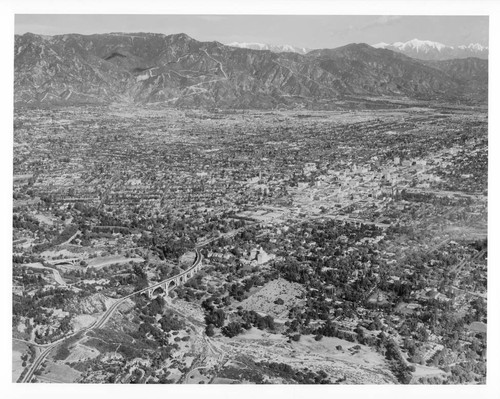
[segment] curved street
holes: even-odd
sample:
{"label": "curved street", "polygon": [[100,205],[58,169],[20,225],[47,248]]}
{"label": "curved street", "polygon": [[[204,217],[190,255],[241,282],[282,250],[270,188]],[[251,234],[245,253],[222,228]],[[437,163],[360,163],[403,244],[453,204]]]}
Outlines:
{"label": "curved street", "polygon": [[[26,373],[18,382],[24,383],[25,382],[30,382],[35,372],[43,362],[51,351],[54,348],[66,340],[80,333],[85,333],[94,329],[98,329],[105,325],[117,308],[127,299],[135,295],[146,292],[150,290],[161,286],[166,283],[167,284],[179,277],[184,276],[200,264],[202,257],[201,253],[199,251],[198,247],[195,247],[196,256],[194,261],[190,268],[174,276],[140,290],[134,292],[121,298],[118,300],[104,312],[98,320],[90,326],[75,332],[51,344],[43,350],[35,360],[29,367]],[[203,245],[205,245],[211,241],[206,241]]]}
{"label": "curved street", "polygon": [[26,263],[28,264],[24,264],[21,266],[27,267],[48,270],[52,272],[54,276],[54,281],[55,279],[56,283],[62,286],[66,286],[66,283],[62,277],[57,269],[44,266],[40,263]]}

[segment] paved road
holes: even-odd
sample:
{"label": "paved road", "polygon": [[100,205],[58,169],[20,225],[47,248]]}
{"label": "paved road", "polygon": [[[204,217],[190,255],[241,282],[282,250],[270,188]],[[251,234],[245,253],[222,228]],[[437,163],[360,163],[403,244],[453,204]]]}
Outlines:
{"label": "paved road", "polygon": [[55,280],[59,285],[66,286],[66,282],[64,280],[61,276],[58,270],[44,266],[40,263],[29,263],[21,265],[23,266],[32,268],[43,269],[48,270],[52,272]]}
{"label": "paved road", "polygon": [[451,238],[447,238],[445,239],[425,252],[426,256],[427,255],[439,249],[443,246],[447,244],[447,243],[451,241]]}
{"label": "paved road", "polygon": [[418,189],[412,188],[407,190],[409,193],[413,193],[430,194],[438,195],[458,196],[471,198],[476,199],[481,199],[486,198],[486,196],[482,194],[469,194],[464,192],[458,191],[432,190]]}
{"label": "paved road", "polygon": [[121,298],[108,308],[100,318],[90,326],[69,335],[49,345],[39,356],[29,368],[27,373],[25,375],[19,382],[29,382],[38,368],[46,358],[53,348],[54,348],[66,340],[80,333],[85,333],[100,328],[105,325],[115,311],[124,301],[133,296],[161,286],[166,283],[167,284],[173,280],[188,273],[194,268],[199,265],[202,259],[202,256],[198,248],[195,248],[196,255],[192,266],[188,269],[177,275],[145,288],[134,292]]}
{"label": "paved road", "polygon": [[[95,329],[100,328],[105,325],[117,308],[127,299],[135,295],[146,292],[161,286],[166,283],[167,285],[172,281],[179,277],[183,276],[199,265],[202,260],[202,256],[199,250],[199,248],[219,239],[223,237],[230,237],[245,229],[241,228],[213,238],[202,241],[195,245],[195,259],[190,268],[174,276],[132,293],[119,299],[109,307],[99,319],[90,326],[73,333],[53,343],[49,344],[29,368],[27,373],[17,382],[29,382],[38,368],[46,358],[53,348],[54,348],[64,341],[78,334],[83,332],[84,334]],[[52,270],[54,269],[46,268]]]}
{"label": "paved road", "polygon": [[29,367],[28,371],[24,376],[24,377],[17,381],[22,383],[31,381],[32,377],[35,372],[46,358],[52,349],[58,345],[65,339],[70,337],[66,337],[60,341],[57,341],[53,343],[42,352],[35,360],[33,364]]}
{"label": "paved road", "polygon": [[168,284],[175,279],[188,273],[197,266],[198,266],[202,259],[202,256],[198,249],[199,248],[195,248],[196,255],[193,263],[190,268],[174,276],[153,285],[147,287],[141,290],[136,291],[128,295],[123,297],[114,303],[101,317],[101,318],[88,328],[88,332],[89,331],[96,328],[101,328],[109,319],[115,310],[127,299],[137,294],[143,293],[155,288],[160,287],[164,284]]}
{"label": "paved road", "polygon": [[452,267],[451,271],[454,272],[458,273],[462,268],[465,264],[470,263],[479,259],[487,252],[487,249],[483,249],[471,257],[463,259],[463,260]]}
{"label": "paved road", "polygon": [[58,245],[66,245],[70,243],[77,235],[81,233],[79,230],[77,230],[74,235],[72,235],[69,239],[64,242]]}

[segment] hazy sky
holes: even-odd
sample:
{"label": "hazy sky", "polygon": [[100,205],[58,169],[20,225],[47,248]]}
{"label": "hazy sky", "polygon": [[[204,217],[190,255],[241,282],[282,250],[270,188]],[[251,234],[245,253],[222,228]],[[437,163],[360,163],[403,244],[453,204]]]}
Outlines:
{"label": "hazy sky", "polygon": [[226,44],[233,41],[246,42],[256,42],[272,44],[287,44],[311,48],[331,48],[355,42],[373,44],[383,41],[390,43],[397,41],[406,41],[415,38],[435,41],[450,45],[477,43],[488,46],[488,17],[478,16],[330,16],[214,15],[115,15],[41,14],[35,15],[17,14],[15,20],[15,34],[22,34],[28,32],[49,35],[68,33],[78,33],[85,34],[115,32],[151,32],[168,34],[177,33],[185,33],[200,41],[218,41]]}

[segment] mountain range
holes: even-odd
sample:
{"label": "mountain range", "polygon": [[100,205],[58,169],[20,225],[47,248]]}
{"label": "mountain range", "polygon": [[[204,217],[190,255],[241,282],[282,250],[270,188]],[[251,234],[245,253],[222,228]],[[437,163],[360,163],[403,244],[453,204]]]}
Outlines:
{"label": "mountain range", "polygon": [[488,61],[476,58],[441,61],[421,61],[387,49],[375,48],[366,44],[352,44],[334,49],[313,50],[306,53],[262,51],[224,45],[218,42],[200,42],[184,34],[167,35],[147,33],[115,33],[88,35],[72,34],[44,36],[28,33],[15,36],[14,79],[14,97],[16,105],[27,104],[32,106],[78,104],[106,104],[112,102],[139,103],[162,103],[180,107],[261,108],[266,109],[278,107],[333,107],[343,101],[366,97],[469,102],[473,104],[487,100]]}
{"label": "mountain range", "polygon": [[475,57],[483,59],[487,59],[489,50],[487,47],[477,43],[473,43],[466,45],[450,46],[437,42],[425,40],[414,39],[406,42],[397,42],[390,44],[382,42],[372,45],[373,47],[386,49],[401,53],[413,58],[428,60],[446,60],[451,59]]}
{"label": "mountain range", "polygon": [[267,50],[278,53],[285,52],[291,52],[301,54],[305,54],[312,50],[311,49],[302,47],[298,47],[285,44],[286,45],[276,45],[260,43],[253,42],[249,43],[243,42],[233,42],[226,44],[227,46],[243,48],[258,50]]}
{"label": "mountain range", "polygon": [[[413,39],[406,42],[395,42],[391,44],[383,42],[371,45],[372,47],[387,49],[404,54],[413,58],[427,60],[445,60],[450,59],[475,57],[483,59],[488,59],[488,47],[477,43],[472,43],[467,45],[449,46],[438,42],[426,40]],[[300,54],[306,54],[313,50],[309,48],[292,46],[287,44],[283,45],[273,45],[269,44],[252,42],[248,43],[244,42],[232,42],[227,44],[228,46],[260,50],[267,50],[278,53],[285,52],[292,52]]]}

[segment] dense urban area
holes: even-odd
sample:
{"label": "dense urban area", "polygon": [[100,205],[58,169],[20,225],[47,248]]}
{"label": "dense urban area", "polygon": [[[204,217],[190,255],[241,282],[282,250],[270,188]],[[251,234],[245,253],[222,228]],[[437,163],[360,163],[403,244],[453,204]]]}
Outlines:
{"label": "dense urban area", "polygon": [[454,384],[484,384],[486,379],[487,197],[488,136],[486,107],[401,103],[352,111],[276,110],[267,111],[174,109],[152,104],[134,108],[122,105],[16,108],[14,119],[13,300],[13,382],[147,383]]}

